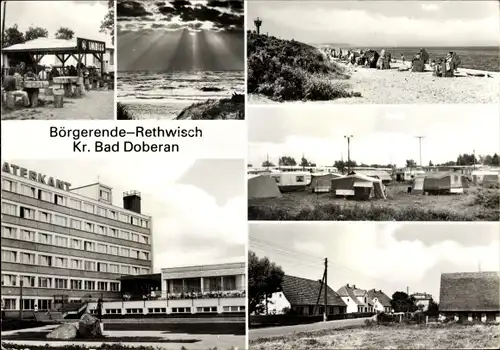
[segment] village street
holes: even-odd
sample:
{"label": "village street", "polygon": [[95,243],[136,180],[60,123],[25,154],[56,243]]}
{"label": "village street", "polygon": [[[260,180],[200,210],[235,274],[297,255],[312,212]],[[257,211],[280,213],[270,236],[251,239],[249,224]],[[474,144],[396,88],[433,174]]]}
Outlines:
{"label": "village street", "polygon": [[356,326],[363,326],[367,320],[371,320],[376,321],[376,316],[372,316],[374,317],[351,319],[347,319],[324,322],[319,322],[317,323],[277,327],[272,327],[257,329],[251,329],[249,332],[249,341],[255,340],[261,338],[289,335],[295,333],[324,330],[329,329],[338,329]]}

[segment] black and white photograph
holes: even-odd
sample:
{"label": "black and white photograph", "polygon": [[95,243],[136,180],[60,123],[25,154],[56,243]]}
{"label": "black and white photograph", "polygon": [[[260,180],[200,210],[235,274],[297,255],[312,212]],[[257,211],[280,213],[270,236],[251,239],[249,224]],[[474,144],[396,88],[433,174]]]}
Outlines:
{"label": "black and white photograph", "polygon": [[455,103],[486,104],[500,102],[500,61],[499,57],[500,9],[497,1],[302,1],[256,0],[247,2],[246,22],[247,26],[247,91],[249,104],[313,101],[346,104],[432,104]]}
{"label": "black and white photograph", "polygon": [[161,161],[157,167],[150,159],[138,156],[127,159],[104,161],[100,158],[76,159],[11,159],[12,151],[4,154],[2,166],[2,248],[2,349],[52,350],[70,346],[76,349],[225,349],[244,349],[246,345],[246,248],[247,234],[244,159],[169,159],[169,170],[165,171]]}
{"label": "black and white photograph", "polygon": [[303,105],[291,107],[254,106],[248,111],[248,220],[389,221],[498,221],[500,200],[499,180],[500,124],[497,105],[480,105],[356,106]]}
{"label": "black and white photograph", "polygon": [[500,242],[497,224],[489,223],[344,223],[251,223],[249,229],[248,277],[249,283],[249,349],[268,350],[306,349],[498,349],[500,326]]}
{"label": "black and white photograph", "polygon": [[210,120],[244,120],[245,106],[245,64],[244,1],[168,1],[118,0],[117,5],[117,29],[118,63],[117,93],[118,99],[117,120],[143,119]]}
{"label": "black and white photograph", "polygon": [[1,55],[2,77],[2,103],[1,114],[2,120],[80,120],[115,119],[115,104],[114,99],[115,71],[114,58],[115,1],[18,1],[2,1],[2,30]]}

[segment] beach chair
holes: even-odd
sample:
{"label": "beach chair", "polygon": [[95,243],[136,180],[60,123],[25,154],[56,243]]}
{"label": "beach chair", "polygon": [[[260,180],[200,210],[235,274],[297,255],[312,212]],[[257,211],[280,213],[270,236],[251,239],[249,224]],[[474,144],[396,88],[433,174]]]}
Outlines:
{"label": "beach chair", "polygon": [[425,68],[424,60],[422,59],[414,59],[412,62],[412,67],[411,71],[414,72],[424,72]]}

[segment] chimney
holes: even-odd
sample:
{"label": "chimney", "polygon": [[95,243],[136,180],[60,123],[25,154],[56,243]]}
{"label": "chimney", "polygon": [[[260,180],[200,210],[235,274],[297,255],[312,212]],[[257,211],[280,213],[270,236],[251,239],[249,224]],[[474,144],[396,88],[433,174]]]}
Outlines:
{"label": "chimney", "polygon": [[141,193],[137,191],[129,191],[123,193],[123,205],[124,209],[128,210],[141,214]]}

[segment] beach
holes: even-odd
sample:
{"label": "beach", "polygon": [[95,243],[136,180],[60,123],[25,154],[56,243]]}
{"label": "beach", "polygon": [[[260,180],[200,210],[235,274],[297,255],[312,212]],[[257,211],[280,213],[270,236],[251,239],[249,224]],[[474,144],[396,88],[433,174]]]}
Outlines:
{"label": "beach", "polygon": [[[432,71],[428,65],[425,72],[397,71],[404,64],[400,61],[391,64],[391,70],[381,70],[355,66],[351,66],[341,63],[350,73],[352,77],[344,82],[349,85],[349,91],[361,93],[361,97],[342,98],[326,101],[293,101],[284,103],[331,103],[354,104],[399,104],[470,103],[491,104],[500,102],[500,73],[483,71],[459,67],[457,76],[453,78],[441,78],[433,76]],[[265,96],[249,94],[248,99],[249,104],[259,104],[280,103],[271,100]],[[467,76],[467,73],[471,74],[482,73],[492,77],[475,77]]]}
{"label": "beach", "polygon": [[43,101],[49,101],[50,103],[40,106],[36,108],[24,107],[17,105],[13,111],[5,111],[2,107],[2,120],[95,120],[114,120],[114,90],[102,90],[96,91],[92,90],[87,92],[80,98],[64,98],[64,103],[63,108],[54,108],[52,102],[54,97],[50,96],[45,96],[42,92],[38,98]]}

